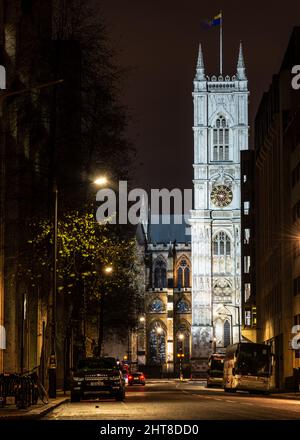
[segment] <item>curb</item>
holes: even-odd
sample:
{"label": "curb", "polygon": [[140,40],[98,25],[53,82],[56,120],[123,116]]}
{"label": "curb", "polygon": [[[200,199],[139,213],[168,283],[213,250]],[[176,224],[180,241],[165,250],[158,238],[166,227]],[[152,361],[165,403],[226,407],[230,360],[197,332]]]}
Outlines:
{"label": "curb", "polygon": [[7,414],[1,415],[0,413],[0,421],[7,420],[33,419],[37,419],[42,417],[56,408],[65,403],[69,400],[69,397],[65,397],[58,400],[60,401],[51,402],[40,409],[35,409],[29,410],[26,414],[25,412],[20,414]]}

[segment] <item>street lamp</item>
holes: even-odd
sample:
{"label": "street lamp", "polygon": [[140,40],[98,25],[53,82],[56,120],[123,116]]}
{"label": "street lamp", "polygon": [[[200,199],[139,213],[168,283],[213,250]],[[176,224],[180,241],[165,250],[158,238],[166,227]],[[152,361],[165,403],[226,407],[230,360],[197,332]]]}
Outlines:
{"label": "street lamp", "polygon": [[184,334],[182,333],[180,333],[178,337],[181,343],[180,352],[176,355],[179,356],[179,362],[180,360],[179,369],[179,377],[182,382],[183,378],[182,363],[182,360],[184,356],[183,350],[183,346]]}
{"label": "street lamp", "polygon": [[[158,336],[162,334],[163,330],[162,327],[158,326],[156,329],[156,332]],[[159,362],[159,338],[157,338],[157,359]]]}
{"label": "street lamp", "polygon": [[137,360],[137,369],[139,366],[139,356],[144,355],[144,347],[141,348],[143,349],[140,353],[139,340],[141,337],[143,343],[144,341],[144,332],[145,316],[140,316],[139,319],[139,323],[137,327],[137,337],[136,342]]}
{"label": "street lamp", "polygon": [[[102,292],[100,298],[100,310],[99,321],[100,319],[99,327],[98,346],[99,357],[101,355],[104,338],[104,325],[103,321],[104,315],[104,298],[105,294],[106,293]],[[103,267],[103,270],[104,274],[109,275],[113,274],[113,267],[110,265]]]}
{"label": "street lamp", "polygon": [[107,185],[108,181],[109,180],[105,177],[107,176],[101,176],[97,177],[94,181],[94,184],[98,186],[103,186]]}

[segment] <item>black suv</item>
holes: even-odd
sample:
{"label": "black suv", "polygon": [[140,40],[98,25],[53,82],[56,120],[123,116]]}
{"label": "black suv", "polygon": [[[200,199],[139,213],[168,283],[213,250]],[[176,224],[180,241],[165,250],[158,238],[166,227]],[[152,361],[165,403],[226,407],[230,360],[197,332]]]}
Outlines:
{"label": "black suv", "polygon": [[115,359],[111,357],[93,357],[80,360],[75,371],[73,373],[71,383],[71,402],[78,402],[85,397],[112,397],[119,401],[123,401],[125,398],[125,381],[117,363]]}

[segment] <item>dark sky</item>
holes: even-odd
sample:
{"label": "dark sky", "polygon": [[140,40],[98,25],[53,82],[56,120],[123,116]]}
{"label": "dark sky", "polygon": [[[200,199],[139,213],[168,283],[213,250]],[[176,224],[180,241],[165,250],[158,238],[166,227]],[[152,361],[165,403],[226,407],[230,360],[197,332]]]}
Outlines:
{"label": "dark sky", "polygon": [[288,0],[283,2],[267,1],[241,1],[163,0],[95,0],[101,7],[109,27],[110,35],[113,45],[120,53],[117,61],[121,66],[133,68],[123,90],[122,100],[130,109],[133,119],[129,129],[129,135],[136,145],[142,164],[136,172],[136,184],[143,188],[192,188],[193,136],[192,130],[193,120],[192,90],[199,42],[202,42],[207,74],[219,74],[219,29],[203,31],[200,25],[202,19],[211,18],[222,9],[224,18],[224,73],[231,75],[235,73],[238,53],[239,40],[243,41],[245,58],[250,88],[250,126],[253,131],[253,120],[263,92],[268,89],[272,76],[279,69],[293,26],[300,25],[300,1]]}

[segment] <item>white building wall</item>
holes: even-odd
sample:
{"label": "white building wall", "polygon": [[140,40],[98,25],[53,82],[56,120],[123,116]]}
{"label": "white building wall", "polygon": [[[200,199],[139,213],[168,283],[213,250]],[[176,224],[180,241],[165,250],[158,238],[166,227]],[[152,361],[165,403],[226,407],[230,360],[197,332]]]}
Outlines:
{"label": "white building wall", "polygon": [[[232,330],[230,342],[237,342],[239,338],[239,316],[241,316],[241,247],[240,238],[241,234],[240,199],[240,151],[248,148],[248,89],[241,49],[236,77],[213,77],[209,78],[204,75],[203,53],[199,53],[196,77],[194,83],[194,186],[194,209],[191,213],[192,287],[192,368],[194,372],[204,373],[207,369],[208,356],[215,347],[220,350],[224,347],[224,321],[229,321]],[[226,119],[229,129],[229,161],[213,161],[213,129],[216,119],[221,115]],[[213,237],[219,232],[225,232],[231,239],[231,255],[218,257],[213,255]],[[218,191],[222,184],[232,192],[232,201],[226,206],[216,206],[211,199],[212,190],[217,187]],[[218,279],[221,286],[228,282],[230,286],[230,296],[214,296],[213,289]],[[228,293],[228,289],[220,287],[217,291]]]}

